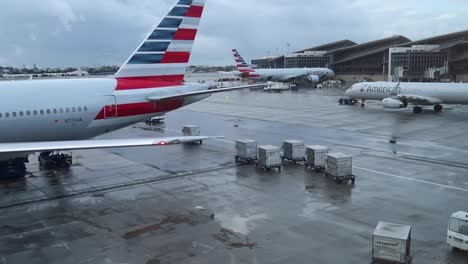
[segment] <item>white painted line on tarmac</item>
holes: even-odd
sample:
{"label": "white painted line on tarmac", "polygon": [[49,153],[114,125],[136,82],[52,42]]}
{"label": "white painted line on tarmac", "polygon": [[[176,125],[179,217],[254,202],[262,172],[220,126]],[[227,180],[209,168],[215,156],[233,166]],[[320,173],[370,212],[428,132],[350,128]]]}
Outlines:
{"label": "white painted line on tarmac", "polygon": [[172,132],[182,133],[181,132],[181,130],[178,130],[165,128],[165,130]]}
{"label": "white painted line on tarmac", "polygon": [[444,188],[466,192],[468,192],[468,189],[441,184],[424,180],[416,179],[408,177],[396,175],[379,171],[353,166],[353,168],[360,170],[361,170],[387,176],[404,180],[410,181],[427,184],[430,185]]}
{"label": "white painted line on tarmac", "polygon": [[235,142],[229,141],[230,140],[216,139],[212,139],[212,140],[226,143],[230,144],[235,145]]}

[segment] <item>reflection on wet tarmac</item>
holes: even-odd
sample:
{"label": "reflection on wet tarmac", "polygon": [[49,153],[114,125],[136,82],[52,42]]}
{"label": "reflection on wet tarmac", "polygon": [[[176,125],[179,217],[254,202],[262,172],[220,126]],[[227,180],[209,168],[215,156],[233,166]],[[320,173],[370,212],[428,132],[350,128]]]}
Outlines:
{"label": "reflection on wet tarmac", "polygon": [[251,230],[255,229],[256,226],[261,224],[263,221],[268,219],[268,216],[265,214],[261,214],[242,216],[237,213],[238,212],[229,211],[216,212],[216,220],[224,227],[247,236]]}

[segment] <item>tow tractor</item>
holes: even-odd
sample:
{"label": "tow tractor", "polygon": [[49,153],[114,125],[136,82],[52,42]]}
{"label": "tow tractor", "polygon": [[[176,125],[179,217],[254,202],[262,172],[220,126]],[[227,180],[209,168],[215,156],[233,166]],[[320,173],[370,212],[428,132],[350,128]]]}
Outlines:
{"label": "tow tractor", "polygon": [[164,115],[160,115],[158,116],[153,117],[150,119],[145,121],[146,125],[151,126],[149,125],[154,125],[159,124],[163,122],[164,122],[165,117]]}
{"label": "tow tractor", "polygon": [[57,168],[67,168],[71,166],[73,164],[72,159],[72,155],[70,154],[66,154],[59,152],[43,152],[39,155],[38,159],[40,166],[41,166],[48,169]]}
{"label": "tow tractor", "polygon": [[354,105],[358,104],[358,100],[354,99],[346,98],[340,98],[338,101],[339,104],[342,105]]}
{"label": "tow tractor", "polygon": [[28,163],[28,158],[21,158],[10,161],[0,163],[0,179],[4,179],[15,178],[24,177],[26,174],[26,168],[25,163]]}

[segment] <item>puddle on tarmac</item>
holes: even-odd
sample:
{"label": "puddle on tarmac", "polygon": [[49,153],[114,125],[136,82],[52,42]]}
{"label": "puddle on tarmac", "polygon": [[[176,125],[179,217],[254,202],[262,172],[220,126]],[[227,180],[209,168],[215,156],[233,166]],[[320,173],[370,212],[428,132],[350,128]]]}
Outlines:
{"label": "puddle on tarmac", "polygon": [[255,228],[256,222],[268,219],[267,214],[260,214],[244,217],[237,214],[223,213],[216,213],[216,220],[224,227],[234,231],[242,234],[247,235]]}

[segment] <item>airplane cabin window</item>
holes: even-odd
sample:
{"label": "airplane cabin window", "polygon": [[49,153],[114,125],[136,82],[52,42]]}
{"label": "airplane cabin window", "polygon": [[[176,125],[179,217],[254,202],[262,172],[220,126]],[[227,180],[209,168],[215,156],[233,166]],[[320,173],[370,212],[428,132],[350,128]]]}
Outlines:
{"label": "airplane cabin window", "polygon": [[84,111],[88,111],[88,109],[85,105],[84,107]]}
{"label": "airplane cabin window", "polygon": [[44,110],[40,110],[40,114],[43,115],[44,115]]}
{"label": "airplane cabin window", "polygon": [[76,112],[76,108],[74,107],[72,107],[72,112]]}
{"label": "airplane cabin window", "polygon": [[51,112],[50,108],[49,110],[48,108],[46,111],[47,114],[50,114]]}
{"label": "airplane cabin window", "polygon": [[8,118],[9,118],[9,113],[5,113],[5,117]]}
{"label": "airplane cabin window", "polygon": [[78,107],[78,111],[81,112],[82,110],[82,108],[80,107]]}
{"label": "airplane cabin window", "polygon": [[38,113],[35,109],[33,112],[33,115],[37,115]]}
{"label": "airplane cabin window", "polygon": [[59,112],[60,110],[60,113],[63,113],[63,108],[60,108]]}
{"label": "airplane cabin window", "polygon": [[19,116],[22,116],[20,117],[24,116],[24,112],[20,111],[19,114]]}
{"label": "airplane cabin window", "polygon": [[53,113],[56,114],[57,114],[57,109],[53,109]]}
{"label": "airplane cabin window", "polygon": [[12,112],[12,117],[16,117],[17,116],[16,112]]}
{"label": "airplane cabin window", "polygon": [[0,118],[2,118],[2,113],[0,113]]}

